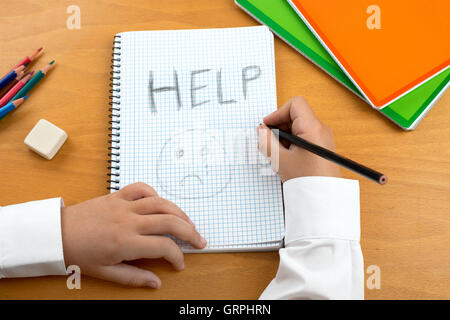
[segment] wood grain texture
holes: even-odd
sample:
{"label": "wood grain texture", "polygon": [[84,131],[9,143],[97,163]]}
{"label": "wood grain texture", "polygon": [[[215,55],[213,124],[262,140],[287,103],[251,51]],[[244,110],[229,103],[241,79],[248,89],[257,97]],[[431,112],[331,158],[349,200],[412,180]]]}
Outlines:
{"label": "wood grain texture", "polygon": [[[45,46],[45,54],[34,64],[37,68],[56,58],[56,66],[21,108],[0,122],[0,206],[62,195],[67,206],[106,193],[107,121],[109,70],[113,35],[121,31],[252,26],[258,24],[229,0],[152,1],[100,0],[95,1],[27,0],[3,0],[0,16],[0,73],[6,73],[10,67],[40,46]],[[361,232],[365,266],[378,265],[381,269],[381,290],[366,290],[367,299],[387,299],[450,298],[450,95],[446,93],[415,131],[405,133],[277,38],[275,44],[278,103],[282,104],[294,95],[302,95],[310,102],[319,118],[333,129],[339,152],[387,174],[390,182],[383,187],[364,179],[360,179],[361,201]],[[0,299],[49,299],[97,299],[101,298],[120,299],[256,299],[277,271],[278,253],[266,253],[186,254],[186,271],[176,272],[164,261],[139,261],[138,264],[151,269],[161,277],[163,285],[160,290],[132,289],[86,277],[82,278],[82,290],[67,290],[64,276],[27,279],[1,279],[0,284]],[[64,129],[70,137],[53,160],[47,161],[27,149],[22,140],[41,117]],[[81,30],[67,30],[66,25],[66,7],[73,4],[81,7]],[[349,178],[359,178],[346,170],[343,174]]]}

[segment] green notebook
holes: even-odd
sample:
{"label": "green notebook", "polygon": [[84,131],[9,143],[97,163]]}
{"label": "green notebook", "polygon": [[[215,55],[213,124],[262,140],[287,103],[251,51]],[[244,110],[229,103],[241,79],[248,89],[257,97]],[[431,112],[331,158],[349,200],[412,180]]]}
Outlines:
{"label": "green notebook", "polygon": [[[260,22],[268,26],[275,34],[294,48],[307,58],[317,65],[360,97],[364,99],[359,91],[322,46],[309,29],[298,16],[286,0],[235,0],[236,4],[253,17]],[[395,123],[404,129],[410,130],[414,129],[445,91],[449,85],[450,77],[450,68],[410,92],[401,98],[381,109],[376,109]]]}

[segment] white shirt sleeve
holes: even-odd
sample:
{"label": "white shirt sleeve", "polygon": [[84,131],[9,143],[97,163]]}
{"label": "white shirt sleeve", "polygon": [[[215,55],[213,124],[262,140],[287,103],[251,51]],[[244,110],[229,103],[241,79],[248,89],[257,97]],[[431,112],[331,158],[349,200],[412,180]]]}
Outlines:
{"label": "white shirt sleeve", "polygon": [[276,276],[262,294],[260,299],[364,299],[364,283],[363,258],[359,242],[360,238],[359,186],[357,181],[330,177],[302,177],[289,180],[283,184],[286,232],[285,237],[285,248],[279,249],[280,263]]}
{"label": "white shirt sleeve", "polygon": [[7,277],[27,277],[49,275],[62,275],[66,274],[63,252],[61,229],[61,210],[62,202],[61,198],[55,198],[44,200],[30,202],[3,207],[0,207],[0,278]]}

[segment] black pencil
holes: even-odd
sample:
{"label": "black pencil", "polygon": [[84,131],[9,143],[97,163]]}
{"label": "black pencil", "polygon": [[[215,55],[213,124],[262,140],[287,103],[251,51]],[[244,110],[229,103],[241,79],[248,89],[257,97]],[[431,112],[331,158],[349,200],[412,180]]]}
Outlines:
{"label": "black pencil", "polygon": [[331,161],[343,167],[353,171],[382,185],[387,182],[387,177],[383,174],[358,163],[354,161],[339,155],[327,149],[312,143],[308,141],[297,136],[292,135],[277,128],[273,126],[268,126],[274,133],[278,139],[282,138],[295,145],[311,152],[321,157]]}

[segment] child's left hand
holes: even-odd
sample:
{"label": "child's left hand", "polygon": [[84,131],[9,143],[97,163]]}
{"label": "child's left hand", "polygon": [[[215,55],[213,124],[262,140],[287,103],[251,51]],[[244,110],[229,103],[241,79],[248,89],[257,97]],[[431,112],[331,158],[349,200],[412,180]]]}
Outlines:
{"label": "child's left hand", "polygon": [[192,222],[184,212],[172,202],[159,197],[153,188],[143,183],[134,183],[112,194],[93,199],[71,206],[62,208],[61,218],[62,222],[63,249],[66,266],[73,265],[79,265],[82,274],[131,286],[145,286],[156,288],[161,287],[161,281],[154,273],[123,262],[144,258],[163,258],[169,261],[178,271],[184,269],[184,256],[178,245],[164,234],[170,234],[181,240],[187,241],[195,248],[200,249],[206,247],[206,240],[200,236]]}

